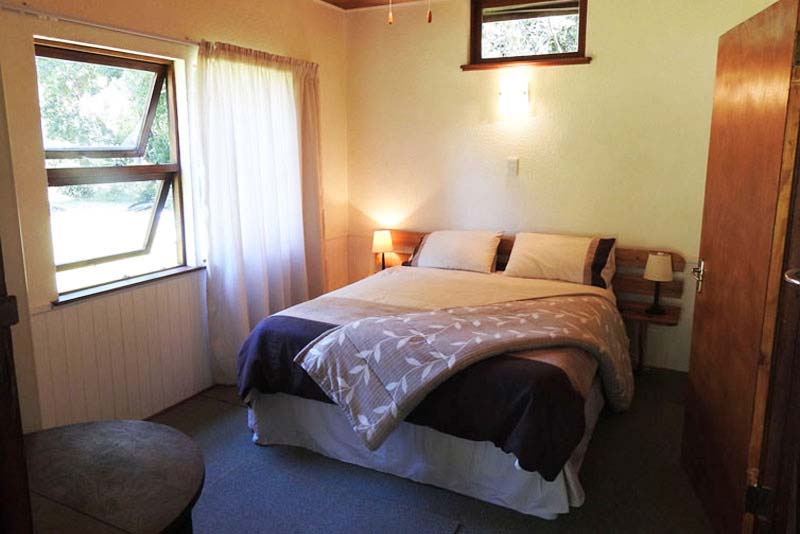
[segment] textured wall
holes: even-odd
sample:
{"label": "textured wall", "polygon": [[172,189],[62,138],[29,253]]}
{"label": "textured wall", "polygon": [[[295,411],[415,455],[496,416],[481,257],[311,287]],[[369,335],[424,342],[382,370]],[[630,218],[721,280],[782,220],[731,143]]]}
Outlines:
{"label": "textured wall", "polygon": [[[720,34],[768,4],[765,0],[677,0],[589,0],[587,51],[595,60],[589,65],[469,72],[458,69],[468,58],[469,0],[441,0],[434,5],[434,25],[424,24],[425,5],[398,6],[393,27],[386,26],[384,10],[355,11],[348,18],[349,81],[348,122],[350,217],[350,276],[355,280],[372,271],[368,234],[377,226],[426,230],[442,228],[482,228],[508,231],[529,230],[617,236],[623,245],[673,248],[693,260],[698,253],[717,41]],[[690,290],[684,303],[687,312],[679,329],[652,329],[650,363],[687,369],[692,298]],[[500,86],[510,76],[530,85],[531,112],[502,118],[498,110]],[[520,176],[507,176],[506,158],[520,157]]]}

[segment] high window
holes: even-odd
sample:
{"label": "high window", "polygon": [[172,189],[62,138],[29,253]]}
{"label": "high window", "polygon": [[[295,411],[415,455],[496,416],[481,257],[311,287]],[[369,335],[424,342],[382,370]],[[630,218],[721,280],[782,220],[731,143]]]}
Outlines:
{"label": "high window", "polygon": [[173,65],[169,61],[80,47],[65,48],[39,41],[35,46],[39,97],[49,190],[50,216],[58,290],[61,294],[185,265],[177,128]]}
{"label": "high window", "polygon": [[514,63],[550,64],[587,63],[591,60],[585,56],[585,44],[587,0],[472,0],[472,15],[470,53],[470,64],[464,68],[486,68]]}

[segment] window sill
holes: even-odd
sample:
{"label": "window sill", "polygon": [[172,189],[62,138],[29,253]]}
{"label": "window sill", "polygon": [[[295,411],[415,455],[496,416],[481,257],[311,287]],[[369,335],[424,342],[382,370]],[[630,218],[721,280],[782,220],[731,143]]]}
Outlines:
{"label": "window sill", "polygon": [[207,269],[205,266],[181,266],[175,268],[130,278],[85,289],[70,292],[59,295],[58,299],[52,302],[52,306],[59,306],[77,302],[101,295],[122,290],[148,283]]}
{"label": "window sill", "polygon": [[551,58],[543,59],[508,60],[494,61],[488,61],[477,63],[472,63],[460,66],[463,71],[484,70],[523,66],[551,66],[566,65],[589,64],[593,58],[586,56],[578,57]]}

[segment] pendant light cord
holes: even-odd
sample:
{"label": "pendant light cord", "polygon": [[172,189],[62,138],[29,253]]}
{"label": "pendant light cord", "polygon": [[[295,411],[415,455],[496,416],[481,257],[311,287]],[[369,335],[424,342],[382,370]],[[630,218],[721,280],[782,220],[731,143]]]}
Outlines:
{"label": "pendant light cord", "polygon": [[[389,10],[387,21],[389,25],[393,25],[394,21],[393,12],[393,0],[389,0],[388,4]],[[432,23],[433,18],[432,11],[432,0],[428,0],[427,21],[429,24]]]}

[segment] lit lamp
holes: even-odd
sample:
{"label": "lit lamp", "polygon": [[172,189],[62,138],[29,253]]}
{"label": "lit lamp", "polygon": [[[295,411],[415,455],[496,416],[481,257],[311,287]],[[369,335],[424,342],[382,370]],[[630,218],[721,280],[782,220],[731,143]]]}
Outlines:
{"label": "lit lamp", "polygon": [[386,268],[385,259],[385,253],[393,251],[393,244],[390,230],[375,230],[373,237],[373,242],[372,249],[373,253],[380,253],[382,256],[382,269]]}
{"label": "lit lamp", "polygon": [[670,254],[662,252],[658,252],[649,254],[644,273],[644,279],[655,282],[655,290],[653,304],[645,310],[647,314],[656,315],[664,315],[665,309],[659,304],[660,292],[660,284],[663,282],[669,282],[673,280],[672,259]]}

